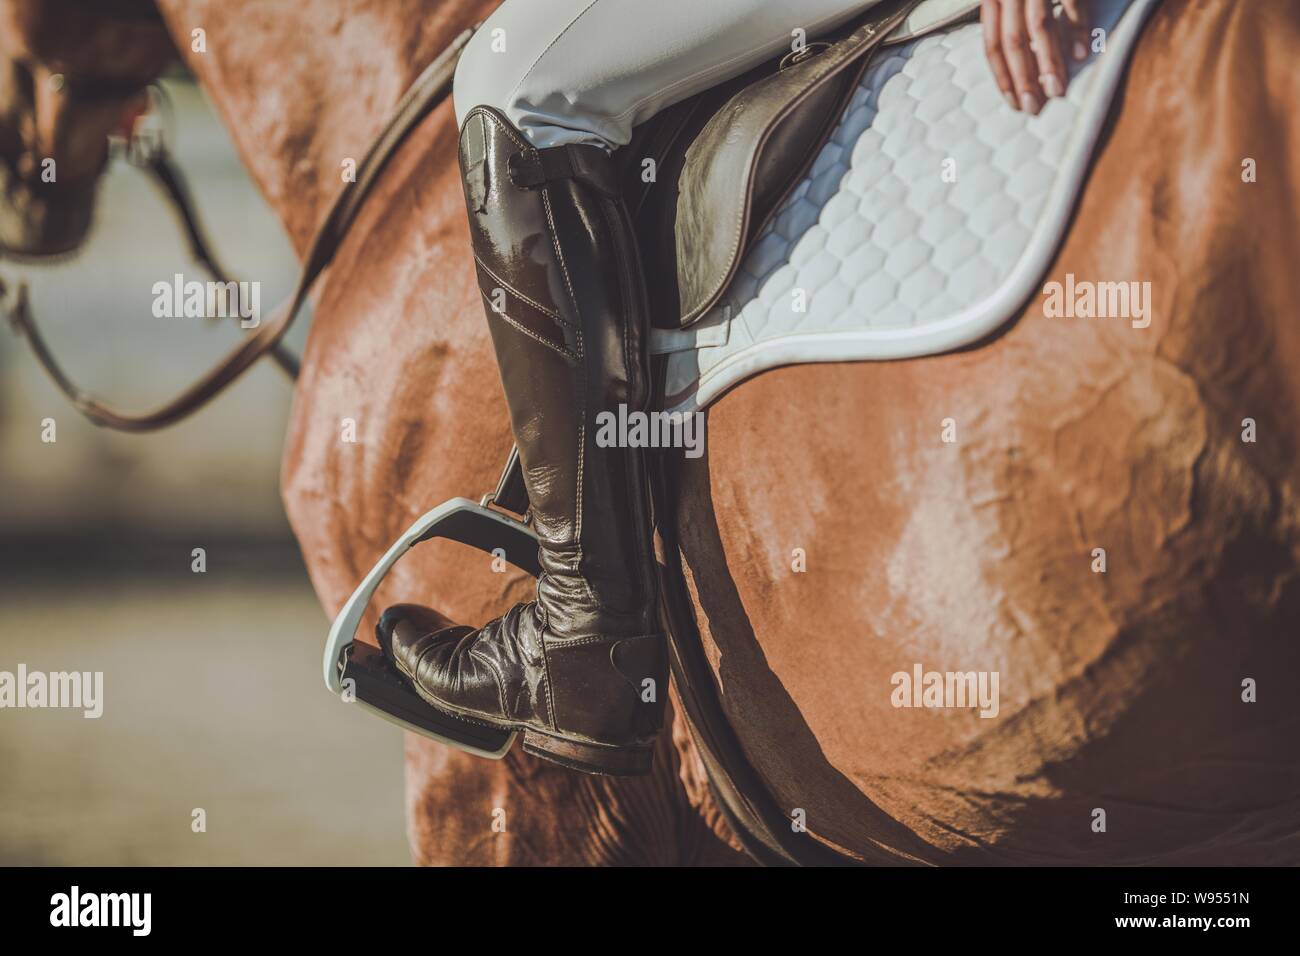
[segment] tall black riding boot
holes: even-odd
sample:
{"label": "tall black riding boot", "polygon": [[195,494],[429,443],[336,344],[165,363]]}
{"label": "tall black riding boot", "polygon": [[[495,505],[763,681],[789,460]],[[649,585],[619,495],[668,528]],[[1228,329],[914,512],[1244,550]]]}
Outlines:
{"label": "tall black riding boot", "polygon": [[425,701],[448,713],[524,732],[524,750],[579,770],[613,774],[648,773],[667,691],[666,643],[658,625],[655,573],[644,462],[639,448],[598,447],[596,417],[601,411],[644,410],[649,398],[645,290],[636,243],[610,158],[597,146],[534,149],[500,113],[481,106],[468,115],[461,133],[460,150],[477,271],[523,469],[542,566],[536,601],[516,607],[480,629],[432,626],[429,612],[404,604],[387,610],[380,624],[380,644]]}

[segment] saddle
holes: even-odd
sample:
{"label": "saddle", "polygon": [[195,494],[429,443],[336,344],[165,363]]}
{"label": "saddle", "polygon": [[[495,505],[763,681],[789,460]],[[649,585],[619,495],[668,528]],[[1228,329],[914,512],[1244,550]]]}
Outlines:
{"label": "saddle", "polygon": [[813,161],[842,114],[876,48],[904,43],[947,27],[978,12],[979,0],[883,0],[860,20],[830,37],[817,39],[777,60],[664,110],[635,131],[631,143],[615,155],[624,162],[624,196],[640,237],[643,263],[649,282],[653,323],[660,328],[687,327],[703,316],[723,295],[750,245]]}

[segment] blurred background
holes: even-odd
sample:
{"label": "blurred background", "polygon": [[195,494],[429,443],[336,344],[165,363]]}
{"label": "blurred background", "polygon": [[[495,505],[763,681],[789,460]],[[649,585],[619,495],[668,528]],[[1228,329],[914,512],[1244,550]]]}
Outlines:
{"label": "blurred background", "polygon": [[[292,396],[289,380],[265,360],[202,412],[160,433],[127,435],[96,428],[80,416],[46,378],[25,342],[0,327],[0,671],[104,671],[104,715],[93,721],[77,710],[0,710],[0,864],[80,865],[213,864],[408,864],[403,817],[402,733],[380,720],[353,712],[323,689],[319,665],[328,623],[308,580],[277,491],[280,451]],[[29,283],[33,314],[55,356],[78,384],[119,406],[140,410],[172,396],[217,360],[241,334],[236,323],[152,317],[153,283],[176,272],[204,281],[165,198],[145,174],[117,159],[102,181],[95,228],[78,256],[47,266],[0,260],[0,278]],[[175,112],[168,133],[177,162],[186,174],[216,254],[235,277],[259,275],[264,317],[291,290],[298,266],[279,224],[260,199],[197,87],[180,75],[164,82]],[[309,317],[302,316],[288,343],[300,354]],[[207,573],[190,570],[195,547],[206,549]],[[57,441],[42,442],[42,419],[56,421]],[[190,829],[194,809],[206,811],[206,833]]]}

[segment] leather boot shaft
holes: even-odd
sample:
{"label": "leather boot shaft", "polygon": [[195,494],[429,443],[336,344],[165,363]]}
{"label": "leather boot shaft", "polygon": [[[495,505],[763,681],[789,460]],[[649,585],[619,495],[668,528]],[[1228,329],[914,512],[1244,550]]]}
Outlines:
{"label": "leather boot shaft", "polygon": [[497,355],[541,550],[544,574],[538,588],[551,632],[564,637],[655,633],[654,573],[643,451],[597,446],[597,414],[645,409],[649,398],[646,297],[635,240],[609,157],[598,147],[576,146],[536,151],[495,111],[481,107],[468,114],[461,136],[461,154],[477,274]]}
{"label": "leather boot shaft", "polygon": [[396,606],[382,617],[378,635],[386,654],[427,703],[459,720],[524,731],[524,749],[571,767],[595,773],[647,773],[669,690],[666,644],[659,622],[646,469],[642,449],[599,444],[599,416],[644,410],[650,395],[647,352],[648,312],[637,246],[611,160],[594,146],[534,150],[498,112],[482,106],[468,113],[459,142],[477,274],[500,370],[538,542],[540,567],[536,599],[479,628],[450,626],[427,608]]}

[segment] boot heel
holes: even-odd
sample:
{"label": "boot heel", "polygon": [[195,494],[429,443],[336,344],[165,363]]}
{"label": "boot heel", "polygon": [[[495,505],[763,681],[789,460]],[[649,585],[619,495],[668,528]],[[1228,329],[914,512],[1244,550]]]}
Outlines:
{"label": "boot heel", "polygon": [[550,736],[531,730],[525,730],[522,745],[525,752],[582,772],[597,774],[624,776],[644,775],[650,772],[653,759],[653,743],[632,747],[611,747],[597,745]]}

